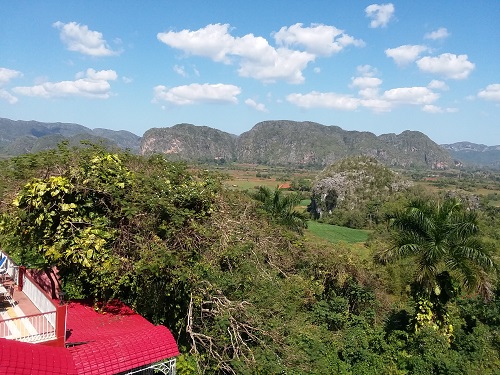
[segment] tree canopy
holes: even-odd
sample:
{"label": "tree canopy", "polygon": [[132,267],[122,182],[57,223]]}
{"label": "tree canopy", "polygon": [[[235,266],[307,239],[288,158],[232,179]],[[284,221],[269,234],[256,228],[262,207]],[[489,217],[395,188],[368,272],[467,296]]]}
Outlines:
{"label": "tree canopy", "polygon": [[379,254],[379,258],[384,261],[391,261],[406,257],[413,257],[417,265],[415,277],[415,281],[421,285],[423,291],[428,294],[439,287],[438,275],[444,271],[450,271],[459,279],[464,287],[473,291],[477,291],[486,296],[491,295],[491,284],[488,278],[489,273],[494,270],[494,263],[478,237],[479,231],[476,212],[466,209],[458,199],[446,198],[441,201],[431,201],[415,200],[410,202],[406,207],[395,214],[391,223],[393,229],[392,246]]}
{"label": "tree canopy", "polygon": [[[0,239],[2,246],[17,262],[51,272],[51,266],[57,266],[63,289],[69,298],[90,298],[103,303],[117,297],[154,323],[168,326],[176,338],[182,355],[177,360],[178,374],[253,374],[257,373],[318,374],[374,374],[498,373],[500,367],[498,338],[500,334],[498,290],[487,303],[481,298],[454,298],[446,321],[455,328],[448,336],[423,324],[419,330],[412,329],[410,318],[427,305],[421,305],[405,296],[403,283],[409,278],[406,266],[429,278],[422,277],[420,285],[437,285],[450,292],[456,280],[467,280],[469,286],[489,278],[481,276],[491,271],[486,250],[479,238],[473,215],[459,205],[437,216],[437,204],[421,205],[422,215],[429,217],[423,230],[408,218],[413,238],[424,237],[413,246],[395,246],[382,255],[385,260],[420,259],[438,239],[434,231],[446,229],[434,258],[436,267],[422,273],[412,262],[383,265],[373,262],[371,248],[360,244],[326,243],[305,229],[305,217],[295,210],[299,197],[279,190],[260,189],[254,199],[245,192],[226,189],[217,173],[167,160],[164,155],[138,156],[93,146],[75,149],[62,145],[57,149],[1,161]],[[397,218],[409,210],[410,205],[394,216],[394,233],[405,237]],[[385,232],[373,242],[379,247],[387,244]],[[477,270],[479,277],[468,277]]]}

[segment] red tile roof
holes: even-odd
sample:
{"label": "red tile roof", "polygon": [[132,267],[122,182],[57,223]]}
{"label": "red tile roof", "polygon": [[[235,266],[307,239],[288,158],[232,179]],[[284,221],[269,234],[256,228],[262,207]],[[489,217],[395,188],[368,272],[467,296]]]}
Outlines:
{"label": "red tile roof", "polygon": [[71,353],[67,349],[26,343],[0,338],[0,374],[19,375],[24,375],[28,374],[35,375],[46,375],[50,374],[57,375],[78,375]]}
{"label": "red tile roof", "polygon": [[95,375],[111,375],[177,356],[179,352],[174,338],[168,328],[161,326],[155,326],[126,306],[120,303],[109,304],[102,312],[96,312],[92,305],[84,302],[72,302],[68,304],[67,325],[67,344],[75,345],[68,348],[60,348],[50,347],[39,344],[30,344],[2,339],[0,343],[0,374],[8,374],[19,375],[23,374],[42,375],[56,374],[78,375],[82,374]]}
{"label": "red tile roof", "polygon": [[175,340],[169,330],[163,326],[155,326],[144,318],[122,303],[116,301],[106,306],[102,312],[98,313],[90,303],[69,303],[68,310],[67,326],[68,334],[67,343],[86,343],[81,345],[76,345],[68,349],[73,357],[79,374],[92,374],[101,375],[114,374],[177,356],[179,352]]}
{"label": "red tile roof", "polygon": [[69,302],[68,307],[67,321],[66,325],[68,334],[67,335],[67,344],[101,340],[150,329],[153,325],[144,318],[122,303],[115,301],[106,305],[100,312],[96,312],[93,304],[86,302]]}
{"label": "red tile roof", "polygon": [[163,326],[154,326],[142,332],[137,331],[132,334],[119,336],[72,347],[68,349],[73,357],[78,374],[99,375],[110,375],[122,372],[160,361],[164,359],[173,357],[179,354],[176,343],[168,329]]}

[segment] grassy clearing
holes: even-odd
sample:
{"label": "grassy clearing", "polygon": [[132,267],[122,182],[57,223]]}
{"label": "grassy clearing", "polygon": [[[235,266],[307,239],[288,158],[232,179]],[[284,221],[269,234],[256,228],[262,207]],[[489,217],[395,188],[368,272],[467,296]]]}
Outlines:
{"label": "grassy clearing", "polygon": [[368,238],[369,234],[369,230],[361,230],[337,226],[318,222],[314,221],[308,221],[308,230],[315,235],[328,241],[332,243],[345,242],[350,243],[354,243],[365,242]]}

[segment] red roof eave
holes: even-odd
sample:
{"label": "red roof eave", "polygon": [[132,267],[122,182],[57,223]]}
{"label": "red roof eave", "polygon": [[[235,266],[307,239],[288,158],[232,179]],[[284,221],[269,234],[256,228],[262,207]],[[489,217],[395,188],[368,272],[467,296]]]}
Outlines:
{"label": "red roof eave", "polygon": [[135,332],[130,334],[97,341],[75,346],[68,349],[74,360],[75,366],[79,374],[111,375],[161,361],[179,355],[179,352],[175,341],[170,331],[165,326],[153,326],[152,328],[141,332]]}

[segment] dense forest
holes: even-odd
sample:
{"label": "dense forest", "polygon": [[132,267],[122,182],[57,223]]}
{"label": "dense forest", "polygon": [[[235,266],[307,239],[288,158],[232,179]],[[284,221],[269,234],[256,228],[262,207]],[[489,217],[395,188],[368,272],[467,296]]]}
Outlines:
{"label": "dense forest", "polygon": [[[251,191],[235,189],[223,182],[229,177],[208,167],[169,161],[162,155],[140,156],[90,145],[74,148],[62,143],[58,148],[2,160],[0,167],[0,244],[19,263],[49,272],[57,265],[62,289],[71,299],[91,299],[97,304],[119,298],[155,324],[164,324],[172,330],[182,353],[177,362],[177,374],[496,374],[500,372],[500,292],[496,273],[500,237],[499,208],[462,190],[439,192],[422,188],[367,157],[350,158],[323,170],[311,184],[291,192],[264,187]],[[323,225],[334,224],[369,230],[369,239],[362,244],[334,243],[313,236],[307,225],[314,219]],[[312,198],[307,211],[299,208],[304,198]]]}

